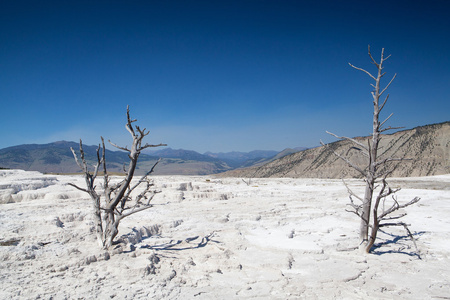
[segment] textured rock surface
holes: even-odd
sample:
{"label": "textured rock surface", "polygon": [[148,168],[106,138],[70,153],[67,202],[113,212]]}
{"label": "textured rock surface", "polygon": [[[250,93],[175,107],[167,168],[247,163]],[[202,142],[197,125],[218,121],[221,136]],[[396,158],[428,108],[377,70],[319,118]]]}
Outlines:
{"label": "textured rock surface", "polygon": [[[359,219],[345,211],[348,198],[345,188],[340,180],[310,179],[253,179],[249,186],[237,178],[224,178],[172,176],[154,176],[155,184],[164,191],[155,197],[153,208],[124,219],[119,229],[119,243],[108,251],[99,250],[93,231],[90,200],[83,194],[66,185],[67,182],[84,183],[81,176],[53,176],[52,185],[34,185],[32,189],[16,191],[18,201],[0,205],[0,299],[324,299],[441,299],[450,295],[450,263],[448,250],[450,246],[450,194],[448,189],[449,175],[431,177],[393,179],[393,185],[401,184],[404,188],[399,194],[398,201],[406,201],[415,196],[423,198],[418,204],[409,208],[405,219],[415,237],[422,259],[418,259],[416,249],[400,227],[379,234],[379,246],[372,255],[362,256],[357,249]],[[18,171],[1,171],[0,183],[7,186],[13,183],[24,187],[27,178],[33,177],[35,181],[47,182],[48,176]],[[349,179],[348,183],[357,193],[365,187],[361,180]],[[22,193],[36,195],[32,197],[21,197]],[[184,191],[180,191],[180,186],[190,186]]]}

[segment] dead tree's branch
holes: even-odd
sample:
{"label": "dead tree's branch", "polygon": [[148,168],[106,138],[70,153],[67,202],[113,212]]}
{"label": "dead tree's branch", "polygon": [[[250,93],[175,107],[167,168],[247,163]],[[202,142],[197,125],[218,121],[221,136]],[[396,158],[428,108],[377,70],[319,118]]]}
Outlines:
{"label": "dead tree's branch", "polygon": [[69,185],[81,191],[88,193],[89,191],[86,189],[80,187],[72,183],[66,183]]}
{"label": "dead tree's branch", "polygon": [[362,202],[363,202],[363,198],[359,196],[350,189],[350,188],[344,180],[342,180],[345,187],[346,187],[347,191],[348,192],[350,196],[354,196],[355,197]]}
{"label": "dead tree's branch", "polygon": [[379,65],[375,59],[373,57],[371,53],[370,46],[369,44],[368,47],[368,54],[371,59],[373,64],[377,66],[378,69]]}
{"label": "dead tree's branch", "polygon": [[388,84],[379,94],[380,97],[389,87],[395,78],[396,78],[397,74],[394,74],[393,78],[391,80]]}
{"label": "dead tree's branch", "polygon": [[132,120],[131,120],[130,116],[129,107],[127,104],[127,122],[126,127],[127,131],[129,131],[132,136],[135,137],[136,135],[133,128],[132,123],[137,121],[136,119]]}
{"label": "dead tree's branch", "polygon": [[126,147],[128,146],[122,147],[117,145],[109,140],[108,141],[109,143],[116,148],[117,148],[124,151],[129,152],[131,152],[131,150]]}
{"label": "dead tree's branch", "polygon": [[136,207],[129,211],[120,215],[122,219],[126,217],[141,211],[151,208],[153,206],[150,204],[145,204],[147,205],[141,204],[141,206]]}
{"label": "dead tree's branch", "polygon": [[[343,160],[350,166],[359,172],[362,176],[366,176],[366,173],[362,169],[340,154],[333,150],[331,151],[338,157]],[[322,142],[321,140],[321,144],[324,146],[327,146]]]}
{"label": "dead tree's branch", "polygon": [[382,111],[389,98],[389,94],[387,94],[385,99],[381,105],[379,107],[379,111]]}
{"label": "dead tree's branch", "polygon": [[[73,148],[71,146],[70,148],[71,150],[75,160],[77,164],[80,168],[82,170],[85,172],[86,172],[86,166],[85,164],[81,164]],[[83,157],[84,153],[82,152],[81,156]],[[81,143],[81,140],[80,141]]]}
{"label": "dead tree's branch", "polygon": [[384,129],[381,129],[380,132],[381,133],[386,131],[393,130],[403,129],[405,127],[392,127],[390,126]]}
{"label": "dead tree's branch", "polygon": [[167,144],[165,144],[161,143],[161,144],[154,145],[148,144],[145,145],[140,148],[141,150],[152,147],[156,147],[167,146]]}
{"label": "dead tree's branch", "polygon": [[394,198],[394,204],[385,212],[383,212],[379,217],[381,221],[385,216],[386,216],[392,213],[397,210],[405,208],[416,203],[421,199],[417,197],[415,197],[410,201],[402,205],[400,205]]}
{"label": "dead tree's branch", "polygon": [[372,79],[376,80],[376,79],[372,74],[365,70],[361,68],[355,66],[350,63],[348,64],[355,69],[359,70],[369,75]]}
{"label": "dead tree's branch", "polygon": [[339,136],[333,133],[326,131],[326,133],[331,135],[341,140],[347,140],[352,142],[356,144],[362,148],[366,151],[369,151],[369,148],[365,145],[352,138],[347,137],[343,136]]}
{"label": "dead tree's branch", "polygon": [[401,214],[397,216],[387,217],[383,217],[382,221],[394,220],[402,218],[408,214],[406,213],[402,213],[404,214]]}
{"label": "dead tree's branch", "polygon": [[[393,113],[391,113],[384,121],[380,123],[379,128],[383,128],[382,127],[393,115]],[[385,129],[384,131],[389,130],[390,128],[389,126],[389,129]]]}
{"label": "dead tree's branch", "polygon": [[[124,209],[127,199],[129,199],[131,194],[141,183],[145,182],[149,183],[147,181],[147,177],[153,172],[156,166],[161,160],[162,159],[158,159],[153,166],[146,174],[142,176],[138,182],[133,186],[130,188],[129,188],[127,192],[123,198],[121,206],[123,210]],[[149,191],[150,187],[148,184],[147,187],[144,191],[144,194],[140,197],[142,197]]]}
{"label": "dead tree's branch", "polygon": [[[383,59],[383,62],[390,58],[391,56],[392,55],[388,55],[387,57]],[[384,48],[383,49],[384,51]]]}

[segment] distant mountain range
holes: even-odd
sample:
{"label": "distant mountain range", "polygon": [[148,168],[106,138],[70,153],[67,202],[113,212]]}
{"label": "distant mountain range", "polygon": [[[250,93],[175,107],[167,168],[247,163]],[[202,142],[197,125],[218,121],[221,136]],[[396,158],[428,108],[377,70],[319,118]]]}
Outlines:
{"label": "distant mountain range", "polygon": [[[159,157],[163,158],[155,170],[155,175],[198,175],[221,174],[217,176],[254,177],[295,177],[328,178],[358,177],[358,174],[345,163],[334,155],[333,151],[345,154],[347,158],[360,165],[364,165],[365,160],[355,151],[349,151],[351,144],[347,141],[338,141],[322,147],[308,149],[304,148],[285,149],[281,152],[271,151],[263,151],[216,153],[208,152],[203,154],[190,150],[162,148],[142,153],[138,163],[137,173],[144,173],[150,169]],[[444,174],[450,173],[450,122],[444,122],[396,132],[392,134],[383,136],[380,145],[380,153],[386,157],[404,157],[412,159],[403,162],[395,169],[393,176],[399,177],[408,176],[424,176]],[[18,169],[39,171],[45,173],[76,173],[80,171],[74,160],[70,147],[74,148],[78,153],[79,143],[60,141],[55,143],[23,145],[0,149],[0,168]],[[106,150],[107,167],[110,172],[123,173],[123,165],[128,163],[128,154],[123,151],[114,151]],[[92,166],[96,159],[96,146],[83,145],[88,163]],[[356,137],[355,139],[366,142],[369,137]]]}
{"label": "distant mountain range", "polygon": [[[209,152],[202,154],[191,150],[164,148],[152,151],[144,150],[139,159],[137,173],[144,173],[149,170],[159,157],[163,158],[155,170],[155,175],[201,175],[214,174],[242,167],[246,167],[270,161],[281,154],[275,151],[264,151],[217,153]],[[33,144],[21,145],[0,149],[0,168],[20,169],[38,171],[45,173],[76,173],[81,171],[74,161],[71,146],[78,154],[79,144],[74,142],[60,141],[54,143],[44,144]],[[128,163],[128,154],[123,151],[116,151],[106,150],[107,169],[111,172],[123,172],[123,165]],[[95,162],[97,146],[83,145],[84,150],[88,164],[92,166]],[[292,149],[286,149],[281,153],[289,153],[298,150]]]}
{"label": "distant mountain range", "polygon": [[[426,176],[445,174],[450,174],[450,122],[435,124],[417,127],[409,130],[398,131],[392,134],[384,135],[380,143],[379,154],[385,157],[409,158],[410,160],[401,162],[392,174],[393,177]],[[234,170],[220,174],[220,176],[251,177],[273,177],[328,178],[361,177],[358,173],[335,155],[333,150],[360,166],[364,166],[366,159],[355,151],[348,150],[354,145],[347,141],[338,141],[321,147],[313,148],[298,152],[275,159],[265,164],[248,168]],[[361,143],[367,143],[368,137],[356,137]]]}

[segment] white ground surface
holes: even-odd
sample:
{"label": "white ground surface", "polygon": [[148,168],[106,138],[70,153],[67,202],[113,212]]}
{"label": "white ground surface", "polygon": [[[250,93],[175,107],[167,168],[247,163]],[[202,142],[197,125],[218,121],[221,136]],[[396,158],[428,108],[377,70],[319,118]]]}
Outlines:
{"label": "white ground surface", "polygon": [[[0,299],[363,299],[450,299],[450,175],[430,177],[397,179],[404,187],[399,194],[399,201],[406,201],[418,196],[422,198],[418,204],[409,208],[405,220],[414,234],[421,258],[402,228],[386,229],[387,234],[380,233],[375,254],[363,255],[356,249],[359,221],[355,215],[345,211],[348,200],[346,189],[340,180],[296,179],[254,179],[249,186],[238,178],[163,176],[154,178],[156,186],[163,191],[155,197],[153,208],[124,219],[120,226],[121,243],[107,253],[99,249],[92,231],[91,204],[88,196],[65,184],[69,182],[85,183],[81,177],[43,175],[36,172],[0,170]],[[349,184],[362,192],[363,182],[350,179]]]}

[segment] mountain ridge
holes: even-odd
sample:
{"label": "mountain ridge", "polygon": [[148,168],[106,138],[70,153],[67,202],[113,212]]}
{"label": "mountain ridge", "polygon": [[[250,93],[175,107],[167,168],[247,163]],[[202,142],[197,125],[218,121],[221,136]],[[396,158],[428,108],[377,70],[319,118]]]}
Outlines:
{"label": "mountain ridge", "polygon": [[[380,145],[380,156],[389,157],[412,158],[399,163],[392,174],[392,177],[426,176],[448,174],[450,173],[450,121],[420,126],[411,129],[406,129],[383,135]],[[309,149],[284,156],[261,166],[254,166],[249,168],[232,170],[221,174],[219,176],[242,177],[281,177],[304,178],[332,178],[361,177],[359,173],[350,167],[341,159],[336,156],[333,151],[340,153],[345,157],[360,166],[365,166],[366,160],[358,151],[350,151],[353,144],[346,140],[339,140],[324,146]],[[355,137],[355,139],[365,143],[368,137]]]}
{"label": "mountain ridge", "polygon": [[[359,156],[356,151],[348,151],[352,145],[347,141],[339,140],[321,147],[311,148],[287,148],[280,152],[261,150],[256,150],[249,152],[206,152],[202,154],[192,150],[164,148],[153,151],[146,151],[141,154],[137,169],[137,174],[142,174],[149,170],[159,157],[164,157],[155,170],[155,175],[209,175],[243,177],[287,177],[330,178],[358,177],[358,173],[333,154],[333,150],[342,153],[346,153],[346,157],[360,165],[364,165],[364,158]],[[409,157],[413,159],[401,163],[393,173],[394,177],[439,175],[450,173],[450,121],[430,125],[418,126],[412,129],[406,129],[383,135],[380,151],[381,155],[396,157]],[[19,169],[49,173],[77,173],[81,171],[76,164],[70,149],[71,146],[78,154],[79,144],[71,141],[58,141],[53,143],[43,144],[32,144],[18,145],[0,149],[0,168]],[[128,163],[128,153],[121,151],[113,151],[106,149],[107,171],[123,173],[123,165]],[[83,145],[88,165],[93,165],[96,160],[96,151],[98,146],[88,145]],[[355,139],[366,142],[367,137],[355,137]]]}
{"label": "mountain ridge", "polygon": [[[144,150],[141,154],[138,163],[137,170],[137,174],[144,173],[153,166],[159,157],[163,158],[155,170],[154,175],[205,175],[221,173],[242,166],[251,166],[252,162],[248,158],[266,159],[270,158],[270,154],[276,155],[277,151],[270,151],[256,150],[248,153],[240,152],[245,159],[240,161],[220,159],[211,155],[201,154],[192,150],[174,149],[168,147],[150,151]],[[43,144],[28,144],[18,145],[0,149],[0,168],[20,169],[32,171],[39,171],[45,173],[76,173],[81,171],[77,165],[69,148],[73,148],[79,154],[79,143],[64,140]],[[106,149],[107,170],[111,172],[123,172],[123,165],[128,163],[128,153],[120,150],[114,151]],[[96,160],[96,153],[98,146],[90,145],[83,145],[83,147],[88,165],[93,165]]]}

